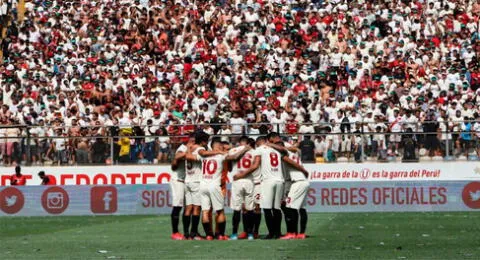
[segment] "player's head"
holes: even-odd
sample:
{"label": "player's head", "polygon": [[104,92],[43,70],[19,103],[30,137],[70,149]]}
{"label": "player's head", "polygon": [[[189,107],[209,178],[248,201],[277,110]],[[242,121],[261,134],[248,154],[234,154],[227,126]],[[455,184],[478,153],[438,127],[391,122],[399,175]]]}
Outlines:
{"label": "player's head", "polygon": [[249,141],[249,138],[247,136],[244,136],[240,137],[239,141],[240,145],[247,145]]}
{"label": "player's head", "polygon": [[189,136],[187,143],[188,144],[195,144],[196,140],[196,138],[195,133],[191,133]]}
{"label": "player's head", "polygon": [[266,137],[264,136],[259,136],[256,141],[256,145],[257,147],[262,145],[266,143]]}
{"label": "player's head", "polygon": [[214,137],[214,139],[213,137],[210,145],[211,145],[212,150],[217,151],[222,151],[223,149],[223,147],[222,142],[220,137]]}
{"label": "player's head", "polygon": [[256,142],[253,138],[249,138],[248,141],[248,145],[253,148],[255,148],[256,144]]}
{"label": "player's head", "polygon": [[16,174],[20,174],[21,172],[21,167],[17,165],[15,168],[15,172]]}
{"label": "player's head", "polygon": [[279,142],[281,141],[281,137],[280,137],[279,133],[275,132],[272,132],[267,135],[268,142],[275,143]]}
{"label": "player's head", "polygon": [[40,171],[38,174],[38,175],[42,180],[45,176],[45,172],[44,171]]}
{"label": "player's head", "polygon": [[275,144],[280,146],[285,147],[285,146],[284,142],[280,141],[281,142],[276,142]]}
{"label": "player's head", "polygon": [[222,141],[222,149],[225,151],[227,151],[231,149],[231,145],[230,143],[226,141]]}
{"label": "player's head", "polygon": [[195,143],[202,146],[206,146],[208,143],[209,137],[210,137],[207,133],[203,132],[200,132],[195,135]]}

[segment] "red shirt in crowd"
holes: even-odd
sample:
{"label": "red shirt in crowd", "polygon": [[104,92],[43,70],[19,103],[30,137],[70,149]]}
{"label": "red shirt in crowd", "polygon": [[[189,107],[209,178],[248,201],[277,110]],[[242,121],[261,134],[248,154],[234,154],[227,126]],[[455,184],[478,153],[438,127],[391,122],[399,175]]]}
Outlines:
{"label": "red shirt in crowd", "polygon": [[286,124],[286,130],[287,134],[296,134],[298,129],[297,130],[298,126],[297,123],[293,121],[291,121]]}
{"label": "red shirt in crowd", "polygon": [[26,180],[27,180],[25,176],[20,174],[20,176],[17,176],[17,174],[12,174],[10,178],[10,182],[12,186],[22,186],[26,185]]}

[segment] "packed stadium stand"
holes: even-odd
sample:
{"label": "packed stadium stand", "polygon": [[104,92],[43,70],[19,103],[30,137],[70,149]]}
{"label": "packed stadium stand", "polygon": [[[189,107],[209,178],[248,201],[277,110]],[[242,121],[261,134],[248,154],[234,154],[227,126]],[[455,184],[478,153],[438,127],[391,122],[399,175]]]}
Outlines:
{"label": "packed stadium stand", "polygon": [[234,0],[209,1],[197,0],[161,0],[29,1],[1,0],[1,48],[3,59],[0,66],[1,106],[0,150],[3,164],[23,163],[30,164],[50,163],[63,164],[118,163],[121,156],[121,163],[156,163],[168,161],[172,152],[191,132],[204,131],[234,143],[243,134],[258,136],[275,130],[301,147],[307,161],[366,161],[454,159],[477,160],[480,146],[480,76],[478,55],[480,51],[480,0],[402,0],[366,1],[318,0],[314,1]]}

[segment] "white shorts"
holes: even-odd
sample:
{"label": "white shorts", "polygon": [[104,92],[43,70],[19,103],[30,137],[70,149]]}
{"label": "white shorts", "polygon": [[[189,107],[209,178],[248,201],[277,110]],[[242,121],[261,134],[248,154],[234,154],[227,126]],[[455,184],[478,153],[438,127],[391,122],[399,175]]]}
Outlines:
{"label": "white shorts", "polygon": [[399,143],[401,142],[401,135],[399,134],[394,134],[392,133],[389,138],[390,140],[388,141],[392,142]]}
{"label": "white shorts", "polygon": [[262,189],[261,198],[261,208],[266,209],[281,209],[281,203],[283,195],[284,184],[283,181],[275,180],[263,180],[261,187],[262,185],[261,191]]}
{"label": "white shorts", "polygon": [[305,208],[306,204],[306,196],[308,192],[310,183],[306,180],[301,180],[303,181],[297,181],[292,183],[290,190],[286,199],[286,207],[290,208],[295,209]]}
{"label": "white shorts", "polygon": [[224,204],[225,200],[222,191],[221,187],[218,185],[213,185],[209,184],[203,185],[203,183],[200,187],[200,194],[202,211],[207,211],[213,208],[214,211],[224,210]]}
{"label": "white shorts", "polygon": [[184,183],[177,180],[171,180],[169,184],[170,184],[170,191],[172,198],[172,206],[175,207],[183,207],[184,205],[185,191],[185,185]]}
{"label": "white shorts", "polygon": [[254,185],[252,181],[245,179],[240,179],[232,183],[231,196],[231,208],[235,211],[240,211],[242,208],[242,204],[244,204],[247,211],[253,210],[254,206]]}
{"label": "white shorts", "polygon": [[190,183],[185,183],[185,205],[194,205],[199,206],[201,205],[200,192],[200,183],[198,182],[188,182]]}
{"label": "white shorts", "polygon": [[258,184],[254,184],[253,196],[254,204],[259,205],[261,204],[261,187],[261,183],[256,183]]}

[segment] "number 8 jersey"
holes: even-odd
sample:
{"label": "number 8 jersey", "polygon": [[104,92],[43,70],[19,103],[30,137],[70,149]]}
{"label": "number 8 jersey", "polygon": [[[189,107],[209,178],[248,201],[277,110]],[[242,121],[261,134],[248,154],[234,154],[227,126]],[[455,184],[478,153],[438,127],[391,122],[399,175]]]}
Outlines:
{"label": "number 8 jersey", "polygon": [[262,180],[278,180],[284,182],[284,177],[282,164],[281,159],[282,155],[274,149],[264,145],[257,148],[254,152],[254,156],[260,156],[261,158],[260,172],[262,176]]}
{"label": "number 8 jersey", "polygon": [[214,155],[216,156],[206,157],[202,157],[201,162],[202,160],[202,177],[201,184],[216,185],[220,186],[221,184],[222,175],[223,167],[223,163],[226,157],[226,155]]}

